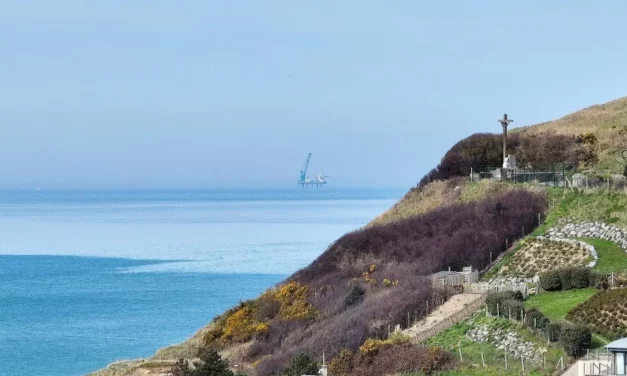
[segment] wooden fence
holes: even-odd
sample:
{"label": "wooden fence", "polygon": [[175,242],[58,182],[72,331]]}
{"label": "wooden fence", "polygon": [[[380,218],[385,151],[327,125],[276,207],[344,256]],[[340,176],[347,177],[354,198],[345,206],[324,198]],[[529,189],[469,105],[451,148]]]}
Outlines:
{"label": "wooden fence", "polygon": [[525,283],[516,284],[498,285],[493,285],[483,282],[476,282],[478,283],[463,284],[463,293],[482,294],[486,294],[502,292],[509,291],[520,291],[524,297],[528,297],[536,292],[536,288],[534,287],[529,288],[529,284]]}
{"label": "wooden fence", "polygon": [[421,342],[447,329],[457,323],[464,320],[470,316],[485,305],[487,294],[482,294],[477,300],[467,305],[461,310],[450,316],[434,326],[433,327],[420,332],[416,333],[413,338],[415,342]]}

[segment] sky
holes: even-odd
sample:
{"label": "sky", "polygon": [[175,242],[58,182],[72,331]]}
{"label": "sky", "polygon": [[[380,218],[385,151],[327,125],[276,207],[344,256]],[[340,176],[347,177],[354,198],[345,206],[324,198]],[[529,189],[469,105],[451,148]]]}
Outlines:
{"label": "sky", "polygon": [[500,132],[497,120],[506,111],[518,127],[555,119],[577,110],[627,95],[627,47],[624,23],[627,7],[625,0],[590,1],[383,1],[355,0],[279,1],[137,0],[131,1],[1,0],[0,5],[0,188],[169,188],[294,187],[307,153],[314,153],[309,172],[327,174],[331,186],[367,188],[386,187],[405,188],[415,185],[455,142],[475,132]]}

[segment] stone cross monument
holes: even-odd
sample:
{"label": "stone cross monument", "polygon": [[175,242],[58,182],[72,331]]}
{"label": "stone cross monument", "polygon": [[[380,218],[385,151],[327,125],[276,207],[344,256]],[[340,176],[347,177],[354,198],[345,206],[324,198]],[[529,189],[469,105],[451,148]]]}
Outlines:
{"label": "stone cross monument", "polygon": [[505,164],[508,160],[507,149],[507,128],[509,124],[514,121],[512,119],[508,119],[508,115],[504,113],[503,118],[503,119],[497,121],[502,125],[503,129],[502,141],[503,143],[503,160],[504,166],[505,168]]}

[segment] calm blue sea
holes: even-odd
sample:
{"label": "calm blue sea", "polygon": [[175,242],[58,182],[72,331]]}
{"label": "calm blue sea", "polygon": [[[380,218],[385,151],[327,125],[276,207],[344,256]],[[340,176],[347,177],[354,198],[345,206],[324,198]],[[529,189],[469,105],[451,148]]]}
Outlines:
{"label": "calm blue sea", "polygon": [[334,190],[326,188],[283,190],[137,191],[0,191],[0,375],[80,375],[103,367],[116,360],[149,356],[162,347],[183,341],[221,312],[241,300],[253,297],[313,260],[336,238],[363,225],[392,205],[405,192],[389,190]]}

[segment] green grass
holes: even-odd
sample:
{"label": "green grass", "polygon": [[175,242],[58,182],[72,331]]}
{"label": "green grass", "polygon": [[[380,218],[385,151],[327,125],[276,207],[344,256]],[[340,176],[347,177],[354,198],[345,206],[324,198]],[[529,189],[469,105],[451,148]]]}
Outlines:
{"label": "green grass", "polygon": [[584,289],[576,289],[554,292],[548,292],[537,295],[534,295],[525,301],[525,308],[537,308],[546,316],[551,319],[564,319],[570,310],[579,304],[584,302],[597,293],[596,288],[586,288]]}
{"label": "green grass", "polygon": [[599,258],[594,270],[604,273],[615,273],[627,271],[627,253],[616,244],[610,241],[606,240],[590,238],[581,238],[580,240],[594,246]]}
{"label": "green grass", "polygon": [[556,188],[548,188],[549,213],[544,223],[535,230],[533,235],[543,235],[551,227],[555,226],[557,222],[560,218],[571,218],[577,221],[598,221],[610,224],[614,224],[620,227],[627,228],[627,196],[623,193],[605,193],[601,192],[593,193],[573,193],[568,189],[565,193],[562,189]]}
{"label": "green grass", "polygon": [[[537,336],[523,325],[509,320],[485,316],[485,312],[480,311],[472,318],[457,324],[443,332],[427,340],[427,344],[442,347],[450,351],[453,356],[458,360],[458,366],[453,371],[444,371],[436,374],[441,376],[472,375],[497,375],[501,376],[520,375],[521,371],[520,360],[508,356],[508,370],[504,369],[505,353],[491,344],[474,342],[465,335],[471,328],[484,324],[516,332],[523,340],[534,343],[540,348],[546,347],[545,339]],[[566,357],[562,349],[550,346],[546,355],[547,366],[556,364],[560,357]],[[528,375],[541,375],[546,374],[540,370],[535,370]],[[459,362],[459,349],[461,349],[463,357],[463,362]],[[482,366],[482,353],[487,367]],[[420,374],[407,374],[407,376]],[[546,371],[547,375],[552,373]]]}

